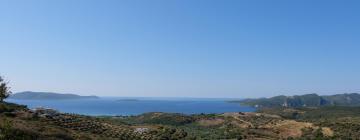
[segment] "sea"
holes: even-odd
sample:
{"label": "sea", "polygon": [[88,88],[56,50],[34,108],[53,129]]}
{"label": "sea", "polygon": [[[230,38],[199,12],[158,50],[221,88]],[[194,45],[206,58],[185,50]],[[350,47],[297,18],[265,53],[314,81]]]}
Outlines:
{"label": "sea", "polygon": [[248,106],[244,106],[237,103],[233,103],[226,99],[213,99],[191,98],[131,98],[109,97],[102,97],[98,99],[83,99],[61,100],[26,100],[8,99],[7,102],[10,102],[25,105],[31,109],[41,107],[54,109],[64,113],[72,113],[84,115],[97,116],[124,116],[137,115],[150,112],[182,113],[183,114],[209,114],[214,113],[237,112],[252,112],[256,110],[255,108]]}

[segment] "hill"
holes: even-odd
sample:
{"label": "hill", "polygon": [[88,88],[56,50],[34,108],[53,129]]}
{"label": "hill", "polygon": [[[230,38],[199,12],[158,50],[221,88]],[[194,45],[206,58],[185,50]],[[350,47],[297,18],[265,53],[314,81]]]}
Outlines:
{"label": "hill", "polygon": [[282,107],[280,106],[287,107],[308,107],[329,106],[360,106],[360,94],[356,93],[352,93],[350,94],[341,94],[324,96],[320,96],[316,94],[297,95],[295,96],[286,96],[282,95],[269,98],[252,99],[248,99],[241,101],[237,101],[243,104],[248,105],[259,107]]}
{"label": "hill", "polygon": [[100,97],[94,96],[82,96],[74,94],[64,94],[48,92],[37,92],[25,91],[27,92],[22,92],[14,94],[12,94],[9,98],[9,99],[13,99],[30,100],[60,100],[77,99],[96,99]]}
{"label": "hill", "polygon": [[[351,106],[292,107],[294,108],[284,107],[259,108],[258,112],[233,112],[218,114],[200,114],[188,115],[173,113],[152,112],[134,116],[98,116],[98,117],[64,113],[59,112],[55,110],[46,108],[39,108],[31,110],[24,106],[11,103],[0,102],[0,140],[5,139],[16,139],[43,140],[47,139],[62,140],[159,140],[213,140],[222,139],[227,140],[234,139],[257,140],[267,140],[288,139],[295,140],[316,139],[320,140],[331,139],[358,139],[360,136],[360,107]],[[351,94],[327,96],[319,96],[314,94],[291,97],[292,101],[298,99],[303,103],[314,105],[321,105],[323,100],[330,104],[341,104],[346,98],[348,104],[356,101],[357,94]],[[287,96],[279,96],[271,98],[275,101],[270,103],[274,105],[281,104],[282,99],[287,99]],[[295,102],[290,105],[296,105]]]}
{"label": "hill", "polygon": [[277,115],[281,116],[282,118],[294,120],[302,122],[309,122],[321,127],[327,127],[334,131],[334,137],[331,139],[340,139],[338,140],[346,139],[350,140],[351,139],[358,140],[360,137],[360,107],[338,106],[325,106],[321,107],[312,107],[290,108],[283,107],[275,108],[262,108],[257,111],[268,114]]}
{"label": "hill", "polygon": [[[314,123],[298,121],[290,119],[284,118],[278,115],[272,115],[264,113],[241,113],[241,112],[217,114],[203,114],[189,115],[166,113],[157,112],[155,113],[148,113],[136,116],[115,116],[95,117],[72,114],[61,113],[54,110],[42,108],[43,109],[30,110],[25,107],[14,104],[4,103],[0,103],[0,139],[27,139],[31,140],[40,139],[93,140],[186,140],[245,139],[251,140],[272,139],[327,139],[336,138],[339,134],[326,125],[320,126]],[[352,130],[349,138],[356,136],[356,130],[348,129]],[[342,127],[352,127],[352,125],[345,125]]]}

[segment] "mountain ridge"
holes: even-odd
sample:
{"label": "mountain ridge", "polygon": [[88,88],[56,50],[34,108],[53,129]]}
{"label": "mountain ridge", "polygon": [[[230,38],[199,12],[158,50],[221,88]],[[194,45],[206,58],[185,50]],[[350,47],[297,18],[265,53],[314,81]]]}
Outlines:
{"label": "mountain ridge", "polygon": [[20,92],[13,94],[9,97],[9,99],[13,99],[30,100],[61,100],[78,99],[97,99],[100,97],[94,96],[81,96],[76,94],[64,93],[66,94],[61,93],[49,92],[39,92],[27,91],[23,91],[25,92]]}
{"label": "mountain ridge", "polygon": [[257,107],[305,107],[332,106],[360,106],[360,94],[356,93],[349,93],[330,95],[323,95],[321,96],[317,94],[313,93],[311,94],[300,95],[288,96],[282,95],[269,98],[250,99],[246,99],[238,102],[245,105],[249,105]]}

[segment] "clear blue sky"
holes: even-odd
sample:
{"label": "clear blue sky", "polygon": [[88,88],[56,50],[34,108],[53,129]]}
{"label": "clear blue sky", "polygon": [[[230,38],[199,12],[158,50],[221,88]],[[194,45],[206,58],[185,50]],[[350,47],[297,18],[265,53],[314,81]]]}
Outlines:
{"label": "clear blue sky", "polygon": [[310,93],[329,94],[351,92],[360,92],[360,2],[355,0],[205,0],[59,0],[1,0],[0,5],[0,74],[10,81],[13,91],[47,91],[73,93],[84,95],[115,96],[209,97],[266,97],[281,94],[289,95]]}

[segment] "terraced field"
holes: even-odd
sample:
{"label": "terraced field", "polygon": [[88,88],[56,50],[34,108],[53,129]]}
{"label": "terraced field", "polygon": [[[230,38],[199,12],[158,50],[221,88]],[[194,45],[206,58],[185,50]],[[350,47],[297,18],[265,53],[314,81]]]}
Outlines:
{"label": "terraced field", "polygon": [[99,134],[110,138],[122,138],[124,137],[134,139],[142,139],[141,134],[136,133],[133,128],[131,128],[127,126],[118,126],[96,121],[95,120],[84,117],[77,115],[63,114],[61,115],[47,118],[47,122],[62,127],[71,129],[77,131],[87,132],[95,134]]}

